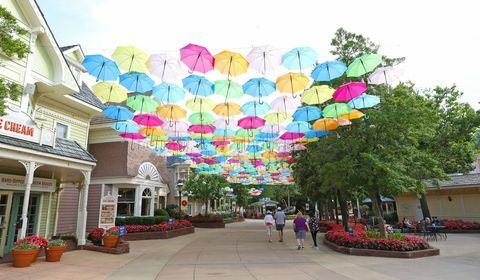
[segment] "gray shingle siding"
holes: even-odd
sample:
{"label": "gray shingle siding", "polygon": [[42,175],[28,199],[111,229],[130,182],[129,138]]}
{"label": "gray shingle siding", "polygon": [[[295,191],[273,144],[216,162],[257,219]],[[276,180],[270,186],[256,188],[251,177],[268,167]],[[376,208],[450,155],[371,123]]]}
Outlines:
{"label": "gray shingle siding", "polygon": [[81,90],[79,93],[76,92],[72,94],[72,96],[86,103],[101,109],[105,108],[104,107],[104,106],[100,99],[96,97],[89,87],[84,83],[82,83]]}

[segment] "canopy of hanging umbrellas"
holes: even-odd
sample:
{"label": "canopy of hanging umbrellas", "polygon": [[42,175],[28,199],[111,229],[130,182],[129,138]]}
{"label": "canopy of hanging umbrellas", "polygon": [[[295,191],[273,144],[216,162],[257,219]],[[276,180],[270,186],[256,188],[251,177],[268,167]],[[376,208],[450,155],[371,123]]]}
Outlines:
{"label": "canopy of hanging umbrellas", "polygon": [[176,56],[169,54],[148,54],[133,46],[118,46],[110,58],[100,55],[86,55],[83,65],[96,80],[93,91],[106,105],[103,114],[114,121],[112,127],[125,139],[142,143],[163,157],[175,157],[191,162],[195,172],[224,175],[231,182],[247,184],[293,184],[293,178],[289,163],[293,162],[292,152],[306,149],[306,144],[325,136],[340,126],[349,125],[351,120],[364,117],[360,109],[373,107],[380,103],[379,97],[366,94],[367,84],[360,82],[348,82],[334,89],[331,81],[345,75],[349,77],[363,77],[369,73],[368,84],[381,84],[398,80],[398,71],[390,67],[379,67],[383,58],[377,54],[367,54],[357,58],[348,67],[341,61],[328,61],[317,64],[317,51],[308,47],[295,48],[283,54],[271,45],[255,47],[246,55],[226,50],[214,55],[206,48],[195,44],[188,44],[179,50]]}

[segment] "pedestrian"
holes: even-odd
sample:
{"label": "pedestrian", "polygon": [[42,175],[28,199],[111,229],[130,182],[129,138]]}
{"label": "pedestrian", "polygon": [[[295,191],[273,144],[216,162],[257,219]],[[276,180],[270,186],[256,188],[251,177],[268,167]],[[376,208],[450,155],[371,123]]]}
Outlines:
{"label": "pedestrian", "polygon": [[267,212],[264,218],[264,223],[266,227],[267,235],[269,243],[270,242],[272,242],[272,238],[271,240],[272,234],[272,230],[274,222],[273,216],[272,215],[270,211],[267,211]]}
{"label": "pedestrian", "polygon": [[306,236],[306,231],[309,230],[309,226],[301,211],[299,211],[296,216],[296,217],[293,222],[294,229],[296,238],[297,244],[298,245],[297,250],[300,250],[304,248],[304,244]]}
{"label": "pedestrian", "polygon": [[278,207],[276,212],[274,216],[276,228],[277,232],[278,230],[279,238],[279,242],[283,242],[283,231],[285,224],[285,215],[281,208],[282,207]]}
{"label": "pedestrian", "polygon": [[309,216],[308,223],[313,241],[314,245],[313,244],[313,249],[317,250],[319,249],[317,243],[317,234],[319,230],[318,218],[315,216],[315,212],[314,211],[310,211]]}

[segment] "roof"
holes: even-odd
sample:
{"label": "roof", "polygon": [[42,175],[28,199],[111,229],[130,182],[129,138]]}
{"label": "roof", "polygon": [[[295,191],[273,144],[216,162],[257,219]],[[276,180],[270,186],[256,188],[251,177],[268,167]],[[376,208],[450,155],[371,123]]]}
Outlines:
{"label": "roof", "polygon": [[[480,185],[480,173],[473,173],[475,174],[457,175],[449,175],[450,179],[451,180],[445,181],[439,181],[439,186],[442,187],[448,187],[463,186]],[[433,181],[427,181],[427,186],[431,188],[433,188],[438,187],[431,182]]]}
{"label": "roof", "polygon": [[76,47],[80,45],[76,44],[74,45],[72,45],[60,47],[61,52],[63,52]]}
{"label": "roof", "polygon": [[6,136],[0,135],[0,143],[18,147],[25,148],[37,151],[66,157],[92,162],[96,162],[96,159],[87,151],[76,142],[69,140],[60,138],[56,138],[55,148],[48,146],[35,143],[20,139],[18,139]]}
{"label": "roof", "polygon": [[82,81],[81,91],[77,93],[78,92],[73,93],[72,96],[86,103],[96,107],[100,109],[104,109],[104,106],[100,99],[96,97],[90,88],[83,82]]}

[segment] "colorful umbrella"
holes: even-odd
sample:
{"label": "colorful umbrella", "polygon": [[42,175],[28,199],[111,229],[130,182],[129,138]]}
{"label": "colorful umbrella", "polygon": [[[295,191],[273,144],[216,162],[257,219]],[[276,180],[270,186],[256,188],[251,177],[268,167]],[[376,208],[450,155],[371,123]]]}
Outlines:
{"label": "colorful umbrella", "polygon": [[252,116],[248,116],[239,120],[237,124],[238,124],[239,127],[246,129],[255,129],[260,127],[264,125],[265,124],[265,120],[259,117]]}
{"label": "colorful umbrella", "polygon": [[348,101],[360,95],[367,90],[367,87],[365,83],[361,82],[349,82],[351,83],[344,84],[339,87],[334,93],[333,95],[333,99],[338,102],[339,101]]}
{"label": "colorful umbrella", "polygon": [[306,133],[305,138],[309,139],[312,138],[320,138],[329,134],[329,131],[321,130],[311,130]]}
{"label": "colorful umbrella", "polygon": [[349,101],[348,104],[351,107],[357,109],[370,108],[375,106],[380,103],[380,98],[376,96],[365,94],[363,94]]}
{"label": "colorful umbrella", "polygon": [[111,125],[112,128],[118,132],[123,133],[136,133],[140,131],[140,129],[136,123],[129,121],[124,121],[122,122],[116,122]]}
{"label": "colorful umbrella", "polygon": [[305,134],[304,133],[286,132],[280,136],[279,139],[284,140],[293,140],[301,138],[305,136]]}
{"label": "colorful umbrella", "polygon": [[168,104],[168,105],[159,106],[156,111],[159,116],[166,120],[170,121],[175,120],[179,120],[186,117],[186,111],[182,108],[177,105],[172,104]]}
{"label": "colorful umbrella", "polygon": [[180,49],[181,60],[192,72],[195,71],[202,73],[205,73],[209,71],[213,70],[214,62],[214,58],[206,48],[198,45],[193,44],[189,44],[184,47]]}
{"label": "colorful umbrella", "polygon": [[140,129],[140,133],[143,135],[149,136],[151,139],[160,140],[160,139],[167,140],[166,134],[164,130],[162,128],[154,126],[145,126],[147,127],[143,127]]}
{"label": "colorful umbrella", "polygon": [[85,68],[89,74],[96,78],[97,83],[99,80],[106,81],[115,81],[119,77],[120,73],[117,64],[113,61],[107,58],[102,55],[86,55],[82,63]]}
{"label": "colorful umbrella", "polygon": [[216,128],[212,125],[191,125],[188,130],[195,133],[199,133],[203,134],[212,133],[215,129]]}
{"label": "colorful umbrella", "polygon": [[107,117],[114,120],[119,121],[131,120],[134,116],[134,114],[125,107],[116,105],[110,105],[102,110],[102,113]]}
{"label": "colorful umbrella", "polygon": [[155,126],[159,126],[163,125],[164,122],[157,117],[156,115],[148,114],[142,114],[134,116],[133,121],[140,125],[150,127]]}
{"label": "colorful umbrella", "polygon": [[291,50],[282,56],[282,63],[287,69],[292,70],[300,70],[300,72],[305,68],[315,64],[318,55],[317,55],[316,51],[311,48],[307,47],[303,47],[299,48],[295,48]]}
{"label": "colorful umbrella", "polygon": [[140,111],[141,113],[146,112],[155,112],[158,106],[157,102],[156,102],[148,96],[142,95],[136,95],[128,97],[126,102],[127,106],[128,106],[136,111]]}
{"label": "colorful umbrella", "polygon": [[236,124],[233,123],[228,121],[228,120],[224,118],[221,118],[216,120],[215,121],[213,125],[217,128],[224,129],[236,129]]}
{"label": "colorful umbrella", "polygon": [[308,85],[309,81],[308,77],[307,77],[301,73],[291,73],[291,72],[277,78],[276,83],[276,88],[279,92],[284,93],[288,93],[295,94],[295,93],[303,90],[306,89],[307,85]]}
{"label": "colorful umbrella", "polygon": [[338,118],[339,115],[344,115],[349,113],[352,109],[348,104],[344,103],[335,103],[327,106],[323,109],[323,116],[327,118]]}
{"label": "colorful umbrella", "polygon": [[156,76],[163,81],[169,80],[172,81],[176,80],[179,75],[181,74],[182,70],[179,61],[175,58],[166,54],[152,54],[149,58],[146,64],[151,74]]}
{"label": "colorful umbrella", "polygon": [[219,116],[226,117],[228,121],[230,117],[233,116],[241,114],[240,106],[239,105],[235,103],[228,102],[226,103],[222,103],[218,104],[213,108],[213,112],[217,115]]}
{"label": "colorful umbrella", "polygon": [[376,84],[374,85],[384,84],[391,85],[400,81],[401,75],[402,77],[403,72],[398,69],[393,67],[394,66],[388,66],[386,67],[381,67],[376,70],[369,76],[368,80],[370,84]]}
{"label": "colorful umbrella", "polygon": [[123,138],[135,140],[145,139],[145,136],[139,133],[120,133],[119,135]]}
{"label": "colorful umbrella", "polygon": [[295,112],[292,117],[297,121],[312,121],[318,119],[322,116],[322,112],[321,111],[318,107],[310,106],[307,106],[303,107],[299,107]]}
{"label": "colorful umbrella", "polygon": [[301,97],[301,101],[309,105],[316,105],[321,104],[333,98],[334,89],[331,88],[325,85],[321,85],[319,86],[314,86],[302,93]]}
{"label": "colorful umbrella", "polygon": [[281,112],[273,112],[264,116],[264,120],[265,119],[267,123],[272,124],[278,125],[283,123],[292,121],[292,117],[290,114],[286,114]]}
{"label": "colorful umbrella", "polygon": [[183,87],[191,93],[197,98],[197,96],[208,96],[213,94],[213,87],[214,87],[212,83],[204,77],[193,74],[183,79],[182,80]]}
{"label": "colorful umbrella", "polygon": [[120,84],[130,91],[134,92],[144,93],[153,89],[154,82],[150,77],[143,73],[137,72],[131,72],[120,75]]}
{"label": "colorful umbrella", "polygon": [[202,98],[198,98],[194,99],[191,99],[187,101],[186,100],[185,106],[189,109],[193,111],[200,111],[198,112],[206,111],[210,111],[215,107],[215,103],[212,101],[208,99]]}
{"label": "colorful umbrella", "polygon": [[316,130],[326,131],[329,130],[334,130],[339,126],[337,120],[335,119],[328,119],[322,118],[324,119],[320,119],[316,120],[312,126],[313,129]]}
{"label": "colorful umbrella", "polygon": [[362,118],[364,115],[363,113],[357,110],[353,109],[347,114],[341,115],[338,116],[339,119],[344,119],[349,120]]}
{"label": "colorful umbrella", "polygon": [[251,68],[260,72],[263,74],[267,73],[269,71],[273,71],[280,65],[282,61],[282,57],[279,51],[275,47],[268,45],[256,47],[249,52],[246,58],[248,60],[250,68]]}
{"label": "colorful umbrella", "polygon": [[165,147],[168,149],[174,151],[179,151],[184,149],[186,147],[180,144],[180,143],[172,141],[171,141],[167,143],[166,142]]}
{"label": "colorful umbrella", "polygon": [[321,81],[326,81],[330,82],[332,80],[342,76],[346,70],[347,68],[343,62],[341,61],[327,61],[316,66],[313,71],[312,70],[311,76],[314,80],[318,82]]}
{"label": "colorful umbrella", "polygon": [[234,77],[247,72],[247,70],[249,63],[241,54],[225,50],[219,53],[214,56],[214,63],[215,67],[219,72],[228,76],[227,79],[229,79],[231,75]]}
{"label": "colorful umbrella", "polygon": [[243,89],[245,93],[250,95],[254,97],[258,97],[259,99],[259,103],[263,103],[261,100],[262,97],[267,96],[274,92],[276,90],[276,86],[275,83],[262,77],[263,78],[253,78],[249,80],[243,85]]}
{"label": "colorful umbrella", "polygon": [[297,99],[295,99],[291,96],[281,96],[274,99],[271,103],[271,109],[277,112],[282,112],[286,115],[288,115],[289,111],[296,109],[300,104],[300,101]]}
{"label": "colorful umbrella", "polygon": [[226,103],[229,98],[236,99],[241,98],[244,94],[243,88],[238,84],[230,80],[219,80],[214,82],[214,93],[220,95],[225,96],[225,101]]}
{"label": "colorful umbrella", "polygon": [[291,123],[286,127],[287,132],[301,133],[305,133],[311,130],[311,125],[308,123],[304,121],[295,121]]}
{"label": "colorful umbrella", "polygon": [[359,57],[358,57],[349,65],[347,71],[346,69],[347,77],[358,77],[363,75],[374,70],[382,61],[382,56],[378,54],[365,54]]}
{"label": "colorful umbrella", "polygon": [[128,72],[134,71],[141,72],[147,72],[146,63],[148,56],[146,53],[137,48],[133,46],[118,46],[112,55],[113,58],[116,62],[119,68]]}
{"label": "colorful umbrella", "polygon": [[178,102],[179,101],[184,99],[185,97],[185,92],[183,89],[176,85],[171,83],[163,83],[154,87],[153,86],[152,94],[156,99],[163,103],[169,104]]}
{"label": "colorful umbrella", "polygon": [[164,123],[163,128],[167,133],[168,135],[168,132],[183,132],[187,131],[189,127],[188,123],[181,121],[172,121],[171,124],[165,124]]}
{"label": "colorful umbrella", "polygon": [[204,112],[196,112],[189,116],[188,121],[193,124],[212,124],[215,120],[215,119],[210,113]]}
{"label": "colorful umbrella", "polygon": [[261,103],[258,101],[249,101],[244,104],[241,108],[241,110],[244,115],[251,116],[258,116],[266,114],[270,109],[269,105],[265,103]]}
{"label": "colorful umbrella", "polygon": [[92,87],[92,89],[95,95],[107,103],[110,102],[120,103],[127,99],[127,90],[123,87],[113,82],[99,82]]}

